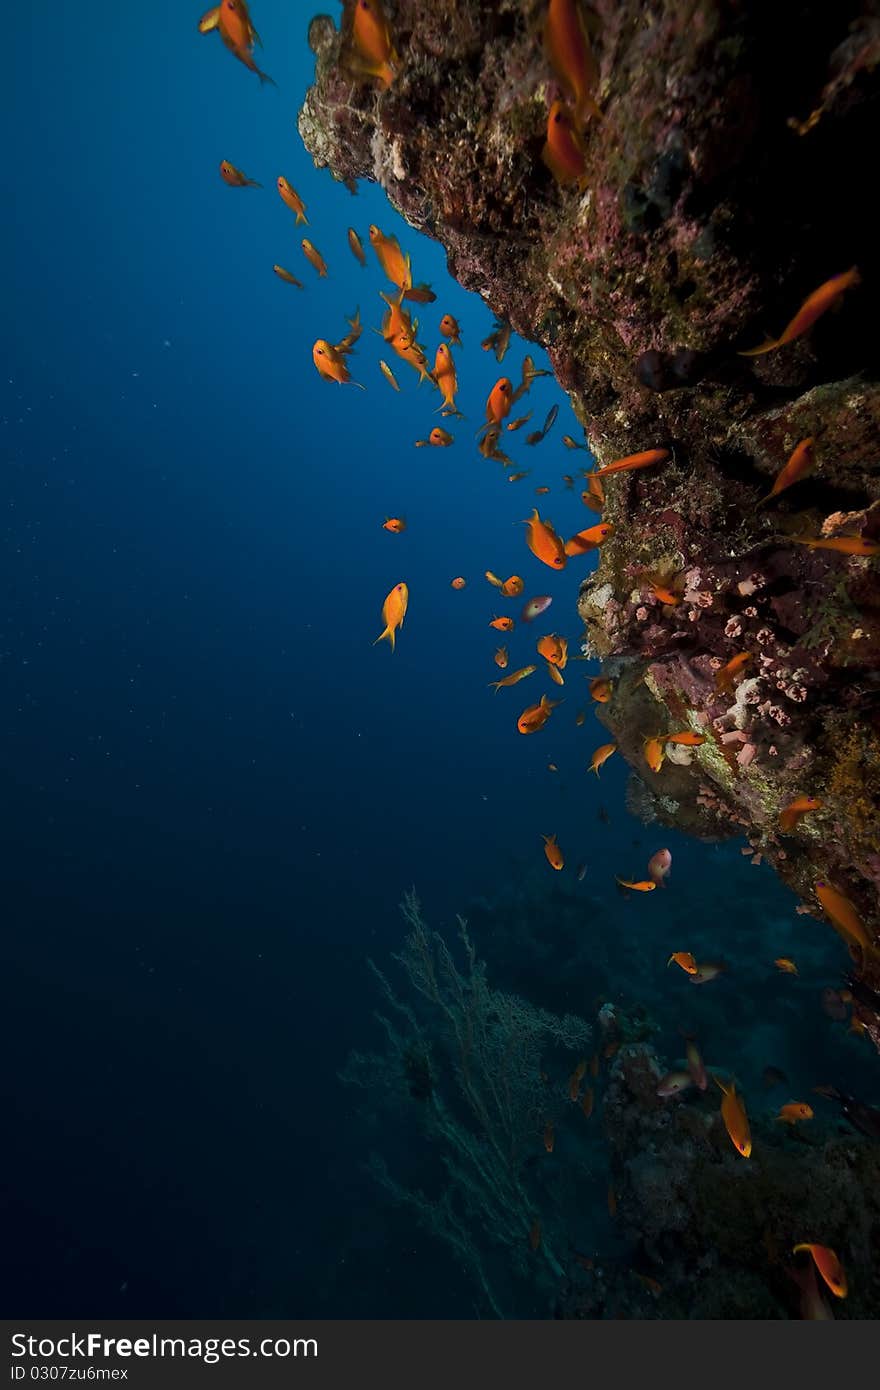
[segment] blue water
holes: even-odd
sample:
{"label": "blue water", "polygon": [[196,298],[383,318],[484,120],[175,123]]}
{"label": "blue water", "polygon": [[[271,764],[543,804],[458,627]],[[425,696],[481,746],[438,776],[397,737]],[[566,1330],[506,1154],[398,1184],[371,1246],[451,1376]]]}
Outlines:
{"label": "blue water", "polygon": [[[522,526],[539,483],[553,489],[539,504],[566,535],[596,520],[560,482],[586,459],[561,448],[561,433],[581,434],[553,379],[538,380],[526,402],[536,428],[553,402],[561,407],[554,433],[536,449],[510,434],[504,446],[532,476],[515,486],[473,446],[498,365],[478,344],[493,326],[489,309],[450,280],[441,248],[406,227],[374,186],[352,195],[309,162],[294,122],[314,64],[304,36],[311,7],[263,0],[253,10],[277,90],[261,87],[212,36],[195,32],[203,4],[93,2],[88,9],[36,0],[18,10],[14,66],[4,87],[6,220],[0,233],[6,274],[0,391],[4,566],[0,735],[3,776],[4,974],[15,983],[6,1011],[4,1227],[9,1256],[4,1306],[20,1315],[469,1315],[473,1293],[445,1252],[384,1202],[358,1167],[363,1153],[351,1098],[336,1079],[349,1048],[370,1041],[373,997],[364,957],[385,958],[402,934],[396,903],[413,883],[438,926],[479,897],[580,895],[584,939],[555,941],[548,911],[538,972],[483,932],[491,962],[540,1004],[586,1011],[604,990],[662,998],[674,922],[706,935],[717,920],[717,886],[749,876],[754,903],[722,948],[750,962],[769,916],[801,932],[789,894],[737,854],[642,827],[624,811],[625,768],[609,763],[598,787],[583,772],[603,733],[592,713],[576,728],[592,666],[571,666],[565,691],[533,681],[493,697],[492,614],[520,609],[495,597],[482,572],[521,573],[529,593],[553,592],[548,620],[512,634],[510,670],[529,661],[539,631],[564,631],[577,649],[576,595],[587,559],[554,576],[526,551]],[[450,450],[414,449],[436,422],[437,395],[395,358],[399,395],[379,375],[382,275],[369,249],[366,271],[350,255],[345,232],[376,222],[412,252],[416,279],[434,282],[437,304],[415,308],[432,361],[444,311],[461,322],[459,420]],[[352,365],[366,392],[319,382],[310,357],[315,337],[339,340],[358,305],[367,326]],[[647,928],[647,903],[620,900],[612,882],[668,842],[677,860],[668,892]],[[301,193],[330,278],[318,282],[273,182],[283,172]],[[395,653],[375,645],[384,594],[401,579],[410,585],[410,609]],[[583,885],[551,883],[539,836],[550,831],[591,869]],[[762,1009],[775,1002],[726,984],[725,1055]],[[540,737],[520,738],[515,717],[544,688],[566,699]],[[216,168],[224,157],[266,185],[263,191],[226,188]],[[829,932],[817,960],[832,981],[843,954]],[[514,340],[502,369],[517,380],[524,351],[538,349]],[[305,281],[300,293],[272,275],[278,261]],[[381,529],[395,513],[408,519],[402,537]],[[673,1001],[666,1023],[674,1056],[678,1018]]]}

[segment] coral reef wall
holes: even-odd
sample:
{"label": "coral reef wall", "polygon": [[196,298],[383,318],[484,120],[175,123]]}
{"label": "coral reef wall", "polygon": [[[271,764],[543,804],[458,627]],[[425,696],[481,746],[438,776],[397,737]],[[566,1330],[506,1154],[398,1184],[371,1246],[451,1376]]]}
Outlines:
{"label": "coral reef wall", "polygon": [[[387,92],[352,74],[346,36],[324,15],[309,27],[317,74],[300,113],[299,130],[314,159],[341,180],[375,179],[408,222],[444,243],[452,274],[522,335],[544,346],[600,464],[651,447],[671,450],[667,464],[606,479],[606,519],[616,527],[579,599],[589,646],[616,680],[614,697],[601,714],[641,783],[633,798],[652,817],[710,836],[744,833],[817,914],[814,883],[824,876],[851,899],[871,934],[880,928],[880,597],[875,560],[802,545],[791,537],[880,536],[880,248],[873,213],[880,84],[880,9],[854,0],[596,0],[586,12],[599,71],[599,117],[587,129],[585,188],[560,188],[540,159],[550,102],[560,94],[541,45],[546,0],[384,0],[402,65]],[[807,334],[764,356],[739,355],[782,330],[812,290],[857,265],[862,279]],[[656,774],[643,762],[644,737],[687,725],[708,735],[699,749],[676,749]],[[799,440],[815,440],[813,475],[758,507]],[[863,985],[860,1018],[880,1047],[880,1021],[869,990],[880,986],[877,960],[849,941]],[[801,794],[820,798],[823,805],[782,835],[779,811]],[[738,685],[718,690],[717,670],[744,652],[751,658]],[[656,585],[676,590],[674,607],[654,594]]]}

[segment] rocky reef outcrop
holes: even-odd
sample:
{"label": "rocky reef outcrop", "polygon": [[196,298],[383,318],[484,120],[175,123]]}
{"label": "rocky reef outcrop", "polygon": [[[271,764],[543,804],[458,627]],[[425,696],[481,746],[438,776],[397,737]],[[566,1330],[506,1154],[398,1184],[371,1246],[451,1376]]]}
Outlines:
{"label": "rocky reef outcrop", "polygon": [[[805,546],[795,537],[880,536],[880,243],[875,232],[873,152],[880,129],[880,8],[867,0],[596,0],[586,9],[598,70],[599,116],[586,129],[584,188],[560,188],[541,160],[549,104],[560,94],[541,42],[546,0],[384,0],[401,67],[388,91],[351,73],[345,36],[326,15],[310,24],[317,71],[298,120],[305,146],[340,180],[375,179],[408,222],[443,242],[452,274],[520,334],[544,346],[600,464],[649,448],[670,451],[665,464],[607,478],[604,518],[616,528],[579,597],[587,644],[616,682],[602,717],[640,783],[633,796],[646,815],[709,837],[742,833],[819,916],[814,884],[824,877],[849,898],[874,938],[880,933],[880,590],[876,559]],[[783,329],[812,290],[854,266],[861,278],[805,335],[761,357],[740,355]],[[861,985],[856,1014],[880,1047],[880,959],[850,944]],[[656,773],[644,763],[644,738],[684,726],[707,735],[700,748],[673,750]],[[814,439],[813,474],[769,501],[763,501],[798,442]],[[778,814],[802,794],[823,804],[783,835]],[[750,661],[735,685],[719,688],[718,671],[746,652]]]}

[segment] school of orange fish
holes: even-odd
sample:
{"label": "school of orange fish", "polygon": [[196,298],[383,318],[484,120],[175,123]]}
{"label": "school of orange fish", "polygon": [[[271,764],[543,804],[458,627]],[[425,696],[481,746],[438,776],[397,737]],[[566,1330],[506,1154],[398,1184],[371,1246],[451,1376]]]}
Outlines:
{"label": "school of orange fish", "polygon": [[[585,16],[577,0],[548,0],[543,36],[546,56],[562,95],[550,104],[542,159],[560,186],[586,186],[585,128],[603,116],[596,99],[599,76]],[[459,327],[451,313],[439,318],[440,342],[431,368],[407,302],[427,304],[437,299],[428,284],[414,284],[410,259],[394,237],[371,224],[368,241],[393,292],[380,294],[385,304],[380,332],[388,349],[440,393],[442,417],[459,419],[457,369],[452,349],[463,349]],[[352,77],[388,89],[402,66],[380,0],[343,0],[344,63]],[[526,356],[518,386],[502,375],[490,391],[477,446],[481,455],[511,469],[513,462],[500,446],[503,436],[523,429],[532,412],[509,420],[512,408],[544,373]],[[525,542],[532,554],[550,570],[561,571],[572,560],[597,550],[614,530],[602,520],[563,540],[535,507],[526,523]],[[203,15],[198,30],[218,33],[225,47],[263,83],[273,80],[256,65],[253,48],[261,43],[245,0],[224,0]],[[775,350],[805,333],[860,279],[856,268],[829,280],[808,297],[781,335],[741,354],[749,358]],[[331,384],[364,387],[353,379],[348,361],[363,330],[358,311],[339,341],[319,337],[313,345],[313,363],[321,379]],[[650,449],[583,471],[582,503],[599,514],[605,506],[605,480],[623,472],[660,467],[671,457],[667,448]],[[830,884],[821,881],[814,886],[819,903],[846,943],[865,954],[878,949],[852,903]],[[732,1080],[727,1085],[713,1077],[722,1093],[721,1116],[733,1146],[745,1159],[751,1155],[752,1141],[746,1107]],[[793,1252],[807,1252],[827,1287],[838,1299],[847,1296],[846,1274],[834,1250],[816,1243],[798,1243]],[[673,1097],[692,1085],[706,1091],[709,1075],[693,1039],[688,1038],[686,1071],[669,1073],[658,1086],[658,1095]],[[815,439],[800,441],[760,507],[805,477],[815,465]],[[645,738],[644,760],[651,773],[661,770],[668,745],[699,747],[708,735],[690,728]],[[383,630],[375,642],[387,641],[393,651],[407,612],[410,589],[401,581],[390,590],[382,607]],[[880,545],[855,535],[788,538],[799,544],[852,556],[877,556]],[[542,636],[535,645],[549,679],[562,687],[569,658],[567,639],[554,633]],[[671,854],[664,848],[650,858],[646,878],[616,878],[623,890],[646,894],[663,885],[671,867]],[[516,727],[523,736],[542,731],[560,702],[544,694],[520,713]],[[669,957],[695,985],[710,982],[724,970],[722,963],[698,962],[689,951],[677,950]],[[780,829],[789,833],[801,818],[823,806],[820,797],[802,795],[780,812]],[[804,1292],[805,1317],[829,1317],[810,1271],[791,1271]],[[717,690],[732,692],[754,657],[742,651],[716,673]],[[589,1065],[582,1059],[569,1080],[569,1097],[590,1117],[594,1099],[593,1087],[580,1088]],[[277,192],[300,226],[308,224],[304,202],[285,177],[277,177]],[[519,574],[503,579],[487,570],[484,577],[503,599],[520,599],[526,586]],[[511,327],[500,320],[481,346],[502,362],[510,343]],[[675,581],[654,576],[650,581],[659,604],[674,608],[682,600]],[[230,187],[260,189],[261,185],[224,159],[219,174]],[[813,1110],[805,1102],[783,1104],[777,1119],[791,1126],[813,1118]],[[496,693],[535,675],[538,665],[528,664],[489,684]],[[566,861],[555,834],[544,834],[544,854],[553,871],[563,871]],[[612,699],[613,682],[598,675],[588,680],[590,697],[599,705]],[[302,252],[321,279],[329,268],[312,240],[302,238]],[[519,620],[530,623],[551,605],[549,594],[528,599]],[[455,437],[437,425],[415,447],[450,447]],[[596,748],[588,769],[596,774],[617,749],[613,741]],[[541,428],[527,435],[526,444],[537,445],[550,433],[558,412],[554,405]],[[348,247],[363,267],[368,263],[360,236],[349,228]],[[512,616],[493,616],[488,626],[507,635],[517,626]],[[289,270],[277,264],[272,269],[281,280],[302,290],[302,282]],[[397,536],[406,530],[404,517],[387,517],[383,529]],[[384,358],[379,368],[392,390],[402,389]],[[494,651],[495,666],[506,671],[509,651],[503,644]],[[782,957],[773,963],[780,972],[797,975],[796,962]],[[528,1235],[533,1250],[541,1243],[539,1221]],[[545,1150],[554,1150],[553,1124],[544,1131]],[[568,450],[587,449],[566,434],[561,441]],[[527,470],[506,472],[511,483],[529,476]],[[450,587],[463,590],[467,579],[456,575]],[[645,1285],[657,1294],[661,1286],[641,1274]],[[593,1078],[599,1074],[598,1053],[589,1064]],[[616,1214],[616,1196],[609,1188],[609,1212]],[[575,476],[564,474],[565,488],[575,488]]]}

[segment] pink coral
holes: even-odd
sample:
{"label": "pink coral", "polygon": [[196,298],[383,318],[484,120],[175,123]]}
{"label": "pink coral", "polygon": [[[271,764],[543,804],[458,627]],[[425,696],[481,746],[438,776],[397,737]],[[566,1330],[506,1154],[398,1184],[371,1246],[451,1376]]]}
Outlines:
{"label": "pink coral", "polygon": [[731,617],[728,621],[724,629],[724,635],[729,638],[734,638],[740,636],[743,630],[741,621],[735,617]]}
{"label": "pink coral", "polygon": [[648,608],[641,606],[636,609],[635,616],[638,622],[644,622],[648,616]]}

